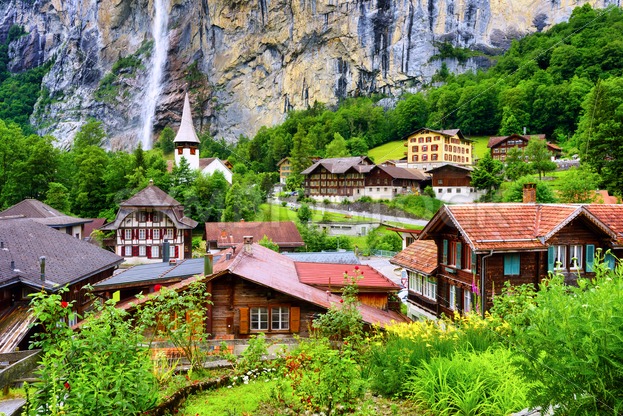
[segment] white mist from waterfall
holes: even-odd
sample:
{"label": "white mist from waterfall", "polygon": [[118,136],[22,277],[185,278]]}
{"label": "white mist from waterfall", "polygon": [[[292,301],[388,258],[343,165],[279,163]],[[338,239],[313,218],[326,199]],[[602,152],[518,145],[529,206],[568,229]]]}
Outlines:
{"label": "white mist from waterfall", "polygon": [[141,137],[142,148],[146,150],[152,148],[152,139],[153,123],[157,101],[162,91],[162,78],[167,58],[167,53],[169,45],[168,30],[168,21],[169,17],[168,12],[169,5],[167,0],[154,0],[154,18],[152,24],[152,33],[154,42],[151,59],[151,70],[147,85],[147,89],[142,114],[142,139]]}

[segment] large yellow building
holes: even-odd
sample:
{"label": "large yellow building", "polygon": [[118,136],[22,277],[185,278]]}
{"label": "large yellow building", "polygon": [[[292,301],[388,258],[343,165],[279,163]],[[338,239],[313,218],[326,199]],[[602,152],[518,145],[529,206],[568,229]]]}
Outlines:
{"label": "large yellow building", "polygon": [[426,128],[421,128],[406,136],[405,146],[408,148],[406,152],[408,167],[415,168],[426,170],[435,168],[448,163],[460,165],[473,165],[473,151],[472,140],[463,136],[459,129],[445,130],[438,131]]}

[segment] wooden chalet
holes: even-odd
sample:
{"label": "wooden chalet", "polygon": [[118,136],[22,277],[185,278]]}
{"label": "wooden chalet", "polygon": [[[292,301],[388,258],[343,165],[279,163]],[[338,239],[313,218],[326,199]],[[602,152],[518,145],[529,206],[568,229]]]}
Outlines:
{"label": "wooden chalet", "polygon": [[39,291],[57,292],[61,288],[67,286],[69,290],[61,295],[64,301],[73,302],[74,322],[92,306],[92,301],[83,288],[87,284],[92,285],[112,275],[114,271],[124,259],[111,252],[30,219],[0,218],[0,352],[11,352],[17,347],[24,348],[28,347],[28,334],[34,330],[30,326],[35,320],[29,309],[29,294]]}
{"label": "wooden chalet", "polygon": [[[420,234],[420,239],[434,241],[436,248],[436,262],[430,261],[431,252],[400,253],[392,261],[413,273],[427,272],[429,286],[434,287],[435,296],[424,296],[429,301],[422,307],[437,316],[442,314],[451,315],[456,311],[465,312],[478,308],[482,313],[491,307],[493,295],[500,294],[506,280],[516,284],[532,283],[536,285],[551,272],[562,274],[568,284],[575,284],[578,277],[591,277],[594,272],[595,256],[600,252],[608,266],[614,267],[615,257],[619,257],[623,250],[623,205],[574,205],[526,203],[525,204],[487,204],[447,205],[442,207]],[[435,263],[436,271],[422,270],[424,263]],[[409,264],[405,259],[413,256],[413,264]],[[485,300],[478,305],[474,304],[477,298]],[[428,294],[434,293],[429,289]]]}
{"label": "wooden chalet", "polygon": [[93,221],[92,219],[84,219],[67,215],[36,199],[26,199],[0,212],[0,217],[16,217],[29,218],[35,221],[46,225],[79,239],[87,237],[91,234],[84,233],[85,226]]}
{"label": "wooden chalet", "polygon": [[184,208],[180,203],[150,182],[150,185],[120,204],[120,208],[114,221],[100,228],[103,231],[115,231],[115,236],[111,244],[114,251],[130,263],[153,263],[171,259],[192,258],[192,231],[198,223],[184,215]]}
{"label": "wooden chalet", "polygon": [[369,158],[364,156],[352,157],[321,159],[308,168],[301,172],[304,177],[305,196],[319,200],[328,199],[333,202],[340,202],[345,199],[356,200],[363,196],[365,191],[365,181],[366,175],[375,166]]}
{"label": "wooden chalet", "polygon": [[387,310],[390,298],[390,294],[395,294],[400,290],[400,286],[394,283],[382,274],[370,266],[364,265],[357,265],[353,267],[346,267],[342,264],[296,262],[295,265],[297,273],[301,282],[332,293],[337,294],[341,293],[346,284],[344,277],[346,273],[351,276],[356,276],[359,272],[362,278],[357,282],[358,290],[358,299],[363,304],[375,307],[380,309]]}
{"label": "wooden chalet", "polygon": [[[513,134],[509,136],[498,136],[490,137],[487,146],[490,150],[492,158],[496,160],[505,161],[508,150],[512,148],[517,148],[521,149],[525,148],[530,140],[545,140],[546,138],[545,134],[529,135],[525,135]],[[558,146],[550,142],[547,142],[547,147],[554,158],[559,158],[562,153],[562,149]]]}
{"label": "wooden chalet", "polygon": [[365,183],[364,196],[368,196],[374,199],[391,199],[398,195],[409,194],[418,194],[423,190],[425,186],[430,185],[430,176],[422,171],[417,169],[411,169],[398,167],[390,165],[376,165],[365,176],[364,185]]}
{"label": "wooden chalet", "polygon": [[258,241],[266,236],[279,246],[279,252],[291,252],[305,245],[295,223],[291,221],[275,222],[254,222],[241,221],[237,222],[205,222],[205,238],[207,246],[211,249],[220,250],[234,246],[243,243],[245,236],[255,236]]}
{"label": "wooden chalet", "polygon": [[473,167],[453,164],[444,164],[425,172],[431,175],[431,180],[432,186],[437,198],[445,202],[460,203],[473,202],[484,193],[476,190],[471,184],[471,175],[473,171]]}
{"label": "wooden chalet", "polygon": [[[307,337],[313,321],[320,314],[324,313],[332,306],[339,306],[341,298],[324,290],[306,284],[300,281],[294,261],[288,257],[252,242],[253,238],[248,238],[247,242],[226,250],[205,275],[186,279],[169,287],[175,290],[183,290],[196,279],[202,279],[206,282],[212,305],[208,306],[206,330],[214,339],[245,339],[254,334],[265,333],[268,338],[281,338],[295,335]],[[396,312],[383,310],[366,305],[360,305],[359,309],[366,324],[385,326],[395,322],[405,322],[407,318]],[[131,309],[151,298],[148,296],[141,299],[130,299],[117,304],[120,308]]]}

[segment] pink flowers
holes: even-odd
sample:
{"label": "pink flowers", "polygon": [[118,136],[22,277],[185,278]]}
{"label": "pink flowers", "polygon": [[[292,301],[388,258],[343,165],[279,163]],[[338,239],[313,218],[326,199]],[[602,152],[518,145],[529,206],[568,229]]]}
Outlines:
{"label": "pink flowers", "polygon": [[67,308],[69,304],[68,303],[67,301],[61,301],[60,305],[61,305],[62,308]]}

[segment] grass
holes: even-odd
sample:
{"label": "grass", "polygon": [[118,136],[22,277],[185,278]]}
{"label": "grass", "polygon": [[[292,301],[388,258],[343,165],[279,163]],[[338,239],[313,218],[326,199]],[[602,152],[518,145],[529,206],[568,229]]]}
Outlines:
{"label": "grass", "polygon": [[388,160],[399,160],[405,157],[406,148],[404,145],[405,141],[395,141],[387,143],[369,150],[368,156],[371,157],[375,164],[379,164],[384,162]]}
{"label": "grass", "polygon": [[[280,205],[270,204],[265,204],[260,205],[260,211],[257,221],[298,221],[297,212],[289,207],[284,207]],[[365,217],[328,212],[323,213],[321,208],[310,206],[312,213],[312,222],[319,222],[324,220],[332,222],[365,222],[370,220]]]}
{"label": "grass", "polygon": [[473,151],[475,159],[479,159],[483,157],[489,150],[487,146],[489,138],[489,136],[474,136],[470,137],[473,141]]}
{"label": "grass", "polygon": [[258,381],[247,384],[242,384],[232,388],[223,388],[206,392],[190,397],[184,408],[180,413],[183,416],[208,415],[219,416],[242,415],[250,415],[255,413],[262,402],[266,400],[271,396],[271,392],[276,383],[275,381]]}

